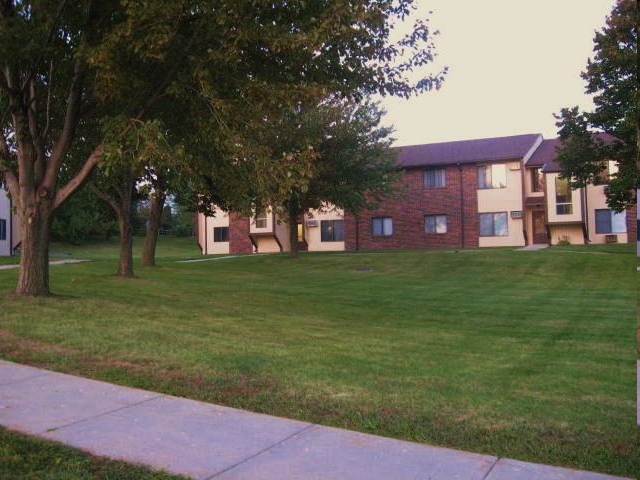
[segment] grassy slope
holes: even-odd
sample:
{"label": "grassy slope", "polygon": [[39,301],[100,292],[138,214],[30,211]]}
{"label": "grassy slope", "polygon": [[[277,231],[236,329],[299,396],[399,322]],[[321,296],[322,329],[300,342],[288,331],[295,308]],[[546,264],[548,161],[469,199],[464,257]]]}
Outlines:
{"label": "grassy slope", "polygon": [[[528,460],[633,476],[637,474],[635,411],[635,339],[633,325],[636,298],[633,247],[619,246],[593,254],[554,248],[536,253],[501,250],[304,255],[295,261],[279,255],[246,257],[180,265],[169,259],[198,256],[187,244],[172,242],[161,245],[159,256],[165,258],[155,270],[138,268],[136,280],[120,280],[111,275],[116,268],[112,249],[96,248],[66,252],[73,256],[94,256],[92,263],[52,268],[52,289],[61,296],[51,299],[25,300],[10,296],[0,297],[0,353],[2,357],[125,384],[285,416],[406,439]],[[0,271],[0,291],[9,291],[15,281],[16,271]]]}

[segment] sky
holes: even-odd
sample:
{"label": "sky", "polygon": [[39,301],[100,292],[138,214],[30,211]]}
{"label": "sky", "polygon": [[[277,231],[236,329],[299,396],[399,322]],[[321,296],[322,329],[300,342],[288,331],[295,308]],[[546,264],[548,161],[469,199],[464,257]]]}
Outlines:
{"label": "sky", "polygon": [[408,99],[386,98],[381,102],[387,113],[385,124],[395,126],[395,146],[540,132],[545,138],[554,138],[557,133],[553,116],[563,107],[578,105],[584,110],[593,110],[591,98],[584,93],[585,83],[580,76],[593,52],[593,38],[596,30],[601,30],[616,0],[418,0],[419,7],[414,15],[429,18],[430,28],[441,31],[435,39],[437,57],[430,69],[436,71],[445,65],[450,69],[441,88]]}

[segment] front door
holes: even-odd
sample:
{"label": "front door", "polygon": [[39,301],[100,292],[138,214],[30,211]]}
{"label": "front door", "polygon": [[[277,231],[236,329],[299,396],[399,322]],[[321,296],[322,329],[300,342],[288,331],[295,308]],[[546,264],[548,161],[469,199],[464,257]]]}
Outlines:
{"label": "front door", "polygon": [[304,231],[304,227],[302,221],[304,220],[301,220],[297,225],[297,233],[298,247],[298,251],[306,251],[308,247],[306,240],[305,242]]}
{"label": "front door", "polygon": [[533,235],[533,244],[547,244],[549,241],[548,237],[544,211],[540,210],[532,211]]}

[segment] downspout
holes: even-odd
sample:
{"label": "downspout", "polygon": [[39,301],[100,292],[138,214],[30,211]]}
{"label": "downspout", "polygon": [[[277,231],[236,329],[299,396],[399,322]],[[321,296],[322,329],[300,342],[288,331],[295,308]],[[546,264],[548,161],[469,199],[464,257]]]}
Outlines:
{"label": "downspout", "polygon": [[522,161],[521,166],[521,175],[522,207],[521,205],[522,213],[522,225],[523,237],[525,242],[525,246],[530,244],[527,233],[527,217],[528,213],[526,205],[526,191],[525,178],[528,172],[524,164],[524,161]]}
{"label": "downspout", "polygon": [[14,255],[13,238],[13,209],[12,200],[10,196],[9,199],[9,215],[8,219],[9,229],[9,255],[12,256]]}
{"label": "downspout", "polygon": [[587,185],[581,189],[583,198],[582,206],[583,214],[583,232],[585,243],[586,244],[590,243],[589,221],[588,210],[588,204]]}
{"label": "downspout", "polygon": [[359,215],[355,215],[355,251],[358,252],[359,250]]}
{"label": "downspout", "polygon": [[204,216],[204,255],[208,255],[208,229],[207,222],[208,218],[206,214]]}
{"label": "downspout", "polygon": [[460,217],[461,221],[460,230],[460,236],[461,248],[464,248],[465,244],[465,236],[464,232],[465,224],[464,207],[463,184],[463,180],[461,163],[458,161],[457,165],[459,173],[460,195]]}

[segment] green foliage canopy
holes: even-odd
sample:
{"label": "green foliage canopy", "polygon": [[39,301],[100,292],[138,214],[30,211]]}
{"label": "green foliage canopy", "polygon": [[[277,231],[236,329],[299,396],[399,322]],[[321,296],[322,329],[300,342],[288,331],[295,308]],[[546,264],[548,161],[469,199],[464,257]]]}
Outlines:
{"label": "green foliage canopy", "polygon": [[[586,69],[581,75],[586,82],[586,93],[594,95],[595,110],[591,112],[580,112],[578,107],[564,108],[556,115],[559,134],[564,143],[558,152],[558,159],[563,169],[563,176],[571,179],[574,187],[580,187],[590,183],[598,183],[598,177],[603,169],[602,159],[615,159],[618,163],[619,171],[610,177],[607,197],[609,206],[619,212],[637,201],[635,192],[638,187],[638,115],[637,2],[630,0],[618,0],[601,32],[596,32],[594,39],[594,57],[588,61]],[[601,141],[598,135],[593,134],[593,130],[607,132],[618,140]]]}

